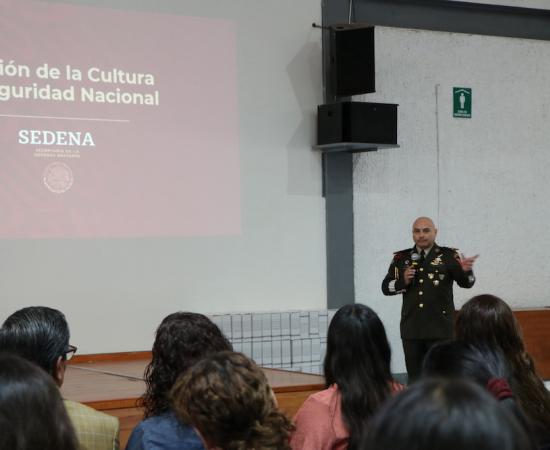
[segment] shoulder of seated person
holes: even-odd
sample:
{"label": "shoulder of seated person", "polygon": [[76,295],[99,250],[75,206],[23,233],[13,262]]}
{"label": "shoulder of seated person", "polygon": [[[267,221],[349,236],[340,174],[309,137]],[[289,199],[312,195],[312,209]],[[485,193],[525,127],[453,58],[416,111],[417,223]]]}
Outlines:
{"label": "shoulder of seated person", "polygon": [[69,400],[64,400],[65,406],[69,414],[71,413],[80,414],[84,414],[88,416],[93,416],[97,419],[101,419],[107,422],[113,422],[113,424],[118,424],[118,418],[97,410],[91,407],[81,403]]}
{"label": "shoulder of seated person", "polygon": [[322,404],[328,406],[334,401],[334,399],[340,396],[339,390],[335,384],[334,384],[325,389],[310,395],[306,401],[309,401],[309,403]]}

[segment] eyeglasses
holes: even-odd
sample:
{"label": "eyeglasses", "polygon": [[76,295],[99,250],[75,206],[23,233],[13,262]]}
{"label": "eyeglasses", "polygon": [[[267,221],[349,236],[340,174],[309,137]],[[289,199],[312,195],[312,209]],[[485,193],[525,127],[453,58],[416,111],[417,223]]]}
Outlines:
{"label": "eyeglasses", "polygon": [[76,347],[72,345],[68,345],[68,349],[65,351],[63,355],[65,360],[69,360],[73,357],[77,350],[77,347]]}

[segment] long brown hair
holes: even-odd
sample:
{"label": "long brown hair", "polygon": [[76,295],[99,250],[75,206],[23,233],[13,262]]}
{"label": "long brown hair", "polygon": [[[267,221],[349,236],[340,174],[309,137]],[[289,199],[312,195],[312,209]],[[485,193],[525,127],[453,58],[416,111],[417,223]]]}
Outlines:
{"label": "long brown hair", "polygon": [[487,294],[472,297],[458,312],[455,331],[457,340],[499,349],[506,357],[512,373],[512,388],[523,411],[537,429],[546,431],[550,429],[550,395],[536,371],[534,361],[525,349],[520,328],[509,305],[498,297]]}
{"label": "long brown hair", "polygon": [[176,312],[165,317],[157,329],[155,341],[152,350],[152,360],[147,367],[144,374],[147,388],[145,393],[141,399],[141,404],[144,408],[144,417],[146,418],[164,413],[171,408],[169,393],[177,378],[203,357],[224,350],[231,350],[232,346],[215,324],[202,314],[187,312]]}

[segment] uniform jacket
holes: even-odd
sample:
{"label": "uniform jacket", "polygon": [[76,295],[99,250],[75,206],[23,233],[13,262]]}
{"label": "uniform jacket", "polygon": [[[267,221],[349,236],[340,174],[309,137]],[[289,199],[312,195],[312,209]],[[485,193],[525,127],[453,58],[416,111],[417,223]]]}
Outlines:
{"label": "uniform jacket", "polygon": [[[404,269],[414,264],[411,255],[417,252],[416,247],[396,252],[387,274],[382,283],[382,290],[385,295],[394,295],[402,293],[403,297],[400,330],[402,339],[447,339],[453,336],[453,316],[454,312],[453,291],[453,282],[466,289],[474,286],[475,278],[472,271],[464,272],[459,262],[456,250],[448,247],[440,247],[435,243],[424,261],[417,264],[415,279],[406,287],[403,281]],[[389,285],[395,279],[395,292],[390,292]]]}

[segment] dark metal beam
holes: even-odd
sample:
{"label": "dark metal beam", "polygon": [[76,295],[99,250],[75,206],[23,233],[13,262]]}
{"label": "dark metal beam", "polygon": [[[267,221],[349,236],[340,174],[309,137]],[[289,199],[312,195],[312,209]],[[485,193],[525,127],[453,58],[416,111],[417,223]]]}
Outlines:
{"label": "dark metal beam", "polygon": [[324,175],[326,210],[326,240],[327,262],[327,308],[336,309],[345,304],[354,303],[355,295],[354,277],[353,188],[353,178],[352,174],[353,160],[353,154],[349,152],[324,153]]}
{"label": "dark metal beam", "polygon": [[[354,231],[353,208],[353,154],[348,152],[323,154],[323,187],[326,209],[326,244],[327,266],[327,308],[334,309],[355,301],[354,268]],[[330,58],[330,32],[324,28],[322,32],[324,103],[330,103],[338,100],[332,91],[332,87],[329,82]],[[343,22],[348,20],[348,9],[343,10],[342,6],[348,5],[345,1],[336,2],[324,0],[322,4],[322,25],[326,26],[336,22]]]}
{"label": "dark metal beam", "polygon": [[[442,0],[354,0],[352,12],[352,22],[363,22],[374,25],[474,34],[507,37],[546,40],[550,40],[550,10],[494,5],[456,1]],[[342,16],[346,15],[347,5],[340,5],[340,12],[328,18],[328,25],[341,21]],[[335,3],[348,3],[336,0],[327,0],[327,5],[334,3],[331,9],[335,7]]]}

